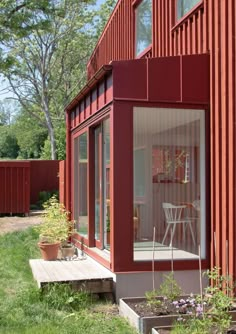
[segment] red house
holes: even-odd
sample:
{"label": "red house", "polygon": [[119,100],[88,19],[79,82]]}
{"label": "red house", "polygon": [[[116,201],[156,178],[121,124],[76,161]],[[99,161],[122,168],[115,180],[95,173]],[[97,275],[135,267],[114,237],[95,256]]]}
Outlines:
{"label": "red house", "polygon": [[186,292],[195,292],[199,290],[198,271],[200,261],[203,269],[219,266],[224,274],[236,275],[235,249],[236,209],[236,150],[235,146],[236,126],[235,112],[236,88],[235,83],[236,7],[235,0],[119,0],[100,38],[87,66],[88,82],[66,108],[67,123],[66,204],[77,223],[77,233],[74,237],[75,244],[114,273],[118,297],[144,294],[152,285],[152,271],[154,262],[156,285],[161,282],[163,273],[174,267],[175,276]]}

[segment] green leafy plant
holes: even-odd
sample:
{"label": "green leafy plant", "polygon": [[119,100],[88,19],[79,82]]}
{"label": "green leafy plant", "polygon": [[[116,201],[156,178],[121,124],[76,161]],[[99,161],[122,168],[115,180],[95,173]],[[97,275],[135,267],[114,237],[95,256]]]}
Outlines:
{"label": "green leafy plant", "polygon": [[37,206],[41,209],[42,209],[45,202],[46,202],[53,196],[58,199],[59,197],[58,191],[56,190],[54,191],[43,191],[39,192],[39,199],[37,203]]}
{"label": "green leafy plant", "polygon": [[159,289],[159,294],[164,297],[171,301],[175,300],[177,298],[181,296],[182,291],[180,287],[176,281],[174,277],[174,273],[172,271],[170,274],[166,275],[164,275],[164,280]]}
{"label": "green leafy plant", "polygon": [[159,299],[157,299],[157,297],[159,294],[158,290],[154,289],[155,290],[147,291],[145,294],[145,296],[147,300],[147,304],[150,306],[159,307],[162,303],[163,302]]}
{"label": "green leafy plant", "polygon": [[[150,306],[154,306],[159,307],[161,304],[163,307],[167,300],[168,302],[172,301],[180,296],[182,291],[181,289],[174,278],[174,275],[175,274],[171,273],[167,275],[164,275],[164,279],[159,289],[154,289],[145,293],[145,296],[147,300],[147,304]],[[157,299],[157,295],[163,297],[163,299]]]}
{"label": "green leafy plant", "polygon": [[73,232],[74,222],[69,220],[69,213],[61,203],[60,204],[54,194],[49,200],[45,202],[43,206],[45,210],[43,217],[43,223],[34,228],[39,232],[40,238],[40,242],[45,243],[65,242],[71,234]]}

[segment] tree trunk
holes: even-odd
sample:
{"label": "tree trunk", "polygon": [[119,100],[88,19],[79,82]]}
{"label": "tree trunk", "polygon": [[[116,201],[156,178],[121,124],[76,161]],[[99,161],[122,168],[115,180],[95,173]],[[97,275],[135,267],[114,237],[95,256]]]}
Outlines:
{"label": "tree trunk", "polygon": [[57,158],[56,146],[55,135],[53,126],[50,113],[49,111],[49,107],[48,98],[46,94],[43,94],[42,97],[42,104],[45,115],[45,117],[48,129],[49,136],[51,148],[51,158],[52,160],[56,160]]}
{"label": "tree trunk", "polygon": [[54,131],[53,127],[50,128],[48,127],[50,141],[51,147],[51,158],[52,160],[56,160],[57,159],[57,155],[56,144]]}

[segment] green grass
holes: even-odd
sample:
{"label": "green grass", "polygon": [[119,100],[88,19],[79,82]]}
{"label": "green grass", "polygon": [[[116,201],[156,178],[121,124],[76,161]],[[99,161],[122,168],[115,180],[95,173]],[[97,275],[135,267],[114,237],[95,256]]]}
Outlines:
{"label": "green grass", "polygon": [[72,292],[66,285],[55,285],[50,287],[47,291],[43,293],[37,287],[32,275],[29,263],[29,258],[38,258],[40,255],[36,245],[38,237],[37,233],[31,228],[24,231],[11,233],[0,236],[0,325],[0,333],[9,334],[82,334],[94,334],[98,333],[105,334],[134,334],[137,332],[128,325],[124,319],[111,312],[112,308],[111,304],[94,301],[90,295],[80,292]]}

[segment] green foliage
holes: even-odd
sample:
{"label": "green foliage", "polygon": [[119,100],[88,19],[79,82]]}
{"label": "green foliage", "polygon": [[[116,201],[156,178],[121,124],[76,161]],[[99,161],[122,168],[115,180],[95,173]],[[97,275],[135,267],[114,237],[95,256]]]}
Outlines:
{"label": "green foliage", "polygon": [[[164,279],[162,283],[160,285],[159,289],[155,289],[150,291],[145,292],[145,296],[147,300],[147,304],[150,306],[158,307],[162,304],[164,308],[165,301],[173,301],[181,295],[181,289],[174,278],[174,275],[175,274],[171,273],[167,275],[164,275]],[[157,299],[158,296],[162,297],[162,299]]]}
{"label": "green foliage", "polygon": [[51,149],[50,140],[47,136],[47,138],[44,143],[42,147],[41,154],[40,158],[43,159],[47,160],[51,159]]}
{"label": "green foliage", "polygon": [[164,279],[163,283],[161,283],[159,290],[159,295],[167,298],[167,299],[172,301],[179,297],[181,295],[182,291],[175,279],[174,277],[174,273],[171,272],[170,274],[166,275],[164,275]]}
{"label": "green foliage", "polygon": [[45,128],[42,128],[35,119],[30,117],[22,108],[15,119],[13,127],[17,140],[20,149],[18,158],[25,159],[36,159],[40,158],[41,152],[41,148],[44,142],[47,137],[47,132]]}
{"label": "green foliage", "polygon": [[97,16],[97,30],[96,28],[97,32],[96,37],[99,38],[109,18],[109,17],[117,2],[117,0],[107,0],[103,3],[102,3],[98,11]]}
{"label": "green foliage", "polygon": [[64,205],[60,203],[54,194],[47,202],[45,202],[43,206],[45,210],[43,217],[43,223],[34,228],[39,232],[40,236],[40,241],[47,243],[62,242],[67,240],[69,235],[70,235],[71,231],[74,226],[74,222],[69,220],[69,212],[65,210]]}
{"label": "green foliage", "polygon": [[11,233],[0,236],[0,265],[1,269],[0,282],[0,333],[3,334],[69,334],[89,334],[93,333],[114,334],[136,334],[135,330],[128,325],[126,321],[116,315],[110,314],[100,311],[96,311],[97,304],[86,294],[75,293],[75,298],[71,291],[58,290],[58,287],[54,287],[52,292],[46,291],[42,294],[40,289],[38,289],[33,279],[29,264],[29,259],[39,257],[39,251],[36,243],[38,236],[34,229],[30,228],[24,231]]}
{"label": "green foliage", "polygon": [[19,158],[28,158],[65,159],[65,121],[64,108],[78,92],[86,81],[86,64],[101,32],[117,0],[106,0],[98,9],[95,0],[72,0],[68,1],[64,0],[57,1],[51,0],[30,0],[19,2],[15,2],[11,0],[2,0],[0,4],[0,66],[1,72],[9,84],[11,90],[21,105],[25,121],[28,112],[28,120],[24,123],[22,119],[17,119],[16,135],[20,149]]}
{"label": "green foliage", "polygon": [[[66,157],[66,133],[65,124],[61,124],[61,126],[55,128],[55,136],[57,151],[57,159],[62,160],[64,160]],[[50,140],[48,136],[47,138],[44,142],[43,146],[41,148],[41,154],[40,158],[43,159],[47,160],[51,159],[51,149]]]}
{"label": "green foliage", "polygon": [[231,277],[222,275],[220,275],[220,268],[215,267],[211,270],[207,270],[206,274],[211,283],[205,290],[205,293],[203,297],[199,296],[196,297],[196,301],[198,301],[196,312],[191,318],[185,321],[180,318],[175,327],[171,333],[178,334],[192,333],[197,334],[209,334],[213,329],[217,333],[224,333],[229,328],[231,321],[231,317],[229,311],[232,305],[233,301],[232,295],[233,289],[233,285]]}
{"label": "green foliage", "polygon": [[49,200],[52,196],[55,196],[57,200],[59,199],[59,195],[58,190],[54,190],[56,191],[43,191],[39,192],[39,201],[37,203],[37,207],[41,209],[43,208],[43,204]]}
{"label": "green foliage", "polygon": [[[174,327],[171,331],[171,334],[207,334],[211,333],[212,326],[213,326],[211,318],[208,318],[204,319],[204,321],[201,319],[196,318],[188,320],[184,322],[180,321],[182,320],[177,321]],[[221,332],[217,332],[218,334],[223,333]]]}
{"label": "green foliage", "polygon": [[19,148],[16,137],[11,127],[6,125],[7,126],[4,126],[0,127],[0,158],[6,158],[13,159],[17,158],[19,150]]}
{"label": "green foliage", "polygon": [[46,287],[42,297],[45,303],[50,307],[55,308],[59,310],[70,311],[68,312],[77,311],[90,307],[94,301],[92,295],[87,292],[83,291],[73,291],[71,287],[67,284],[58,284],[52,283],[54,284],[50,284]]}
{"label": "green foliage", "polygon": [[147,291],[145,294],[145,296],[147,300],[147,304],[150,306],[159,307],[162,303],[163,302],[159,299],[157,299],[157,296],[159,296],[159,291],[154,289],[155,290]]}
{"label": "green foliage", "polygon": [[[30,115],[36,119],[38,124],[47,132],[51,145],[51,158],[56,159],[55,133],[55,129],[59,128],[58,124],[65,121],[64,114],[64,107],[75,94],[72,88],[76,87],[76,95],[79,89],[78,82],[82,84],[85,82],[86,63],[95,43],[93,19],[96,13],[93,7],[87,5],[95,3],[92,1],[79,1],[72,0],[48,1],[48,5],[42,13],[38,15],[38,8],[33,0],[28,0],[27,7],[23,9],[28,13],[28,5],[34,3],[29,20],[32,24],[29,29],[28,33],[20,35],[13,35],[9,41],[6,37],[4,41],[6,58],[12,59],[11,66],[2,69],[3,76],[7,78],[11,89],[15,94],[23,109]],[[57,150],[61,154],[62,149]]]}

